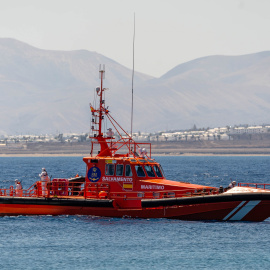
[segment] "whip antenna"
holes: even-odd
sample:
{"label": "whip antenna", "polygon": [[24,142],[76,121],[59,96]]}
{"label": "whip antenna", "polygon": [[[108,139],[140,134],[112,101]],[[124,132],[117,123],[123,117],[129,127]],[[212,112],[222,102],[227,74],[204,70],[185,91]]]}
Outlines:
{"label": "whip antenna", "polygon": [[133,122],[133,89],[134,73],[134,52],[135,36],[135,12],[134,15],[134,26],[133,41],[133,63],[132,78],[132,99],[131,114],[131,138],[132,138]]}

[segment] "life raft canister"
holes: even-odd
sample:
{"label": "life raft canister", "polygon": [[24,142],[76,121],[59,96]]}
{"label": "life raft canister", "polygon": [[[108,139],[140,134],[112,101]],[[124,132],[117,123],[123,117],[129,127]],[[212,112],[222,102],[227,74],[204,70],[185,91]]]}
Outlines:
{"label": "life raft canister", "polygon": [[42,182],[41,181],[37,181],[36,183],[37,195],[38,197],[42,196]]}
{"label": "life raft canister", "polygon": [[14,190],[13,186],[10,186],[10,196],[13,196],[14,194]]}

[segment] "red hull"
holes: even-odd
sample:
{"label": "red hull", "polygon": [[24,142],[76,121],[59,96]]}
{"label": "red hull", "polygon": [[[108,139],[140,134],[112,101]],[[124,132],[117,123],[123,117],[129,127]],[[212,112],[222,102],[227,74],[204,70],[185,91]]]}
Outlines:
{"label": "red hull", "polygon": [[134,209],[119,209],[108,207],[82,207],[74,206],[52,205],[46,205],[6,204],[0,204],[0,210],[1,216],[32,215],[88,215],[110,217],[116,217],[120,218],[124,217],[139,218],[168,218],[186,220],[206,220],[229,221],[262,221],[266,219],[270,216],[270,201],[231,201],[233,202],[211,203],[163,207]]}

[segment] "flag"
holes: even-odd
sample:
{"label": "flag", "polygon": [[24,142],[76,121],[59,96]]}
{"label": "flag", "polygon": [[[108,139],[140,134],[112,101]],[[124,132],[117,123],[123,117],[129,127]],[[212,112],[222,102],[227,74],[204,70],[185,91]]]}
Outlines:
{"label": "flag", "polygon": [[133,190],[133,183],[123,183],[123,188],[126,190]]}

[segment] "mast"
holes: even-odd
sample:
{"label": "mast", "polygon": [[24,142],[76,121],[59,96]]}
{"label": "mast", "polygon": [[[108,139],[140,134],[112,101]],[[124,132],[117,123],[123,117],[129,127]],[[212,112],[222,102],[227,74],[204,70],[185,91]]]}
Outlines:
{"label": "mast", "polygon": [[97,94],[100,96],[99,115],[99,121],[98,136],[103,136],[102,129],[103,112],[105,111],[104,107],[103,92],[105,89],[103,89],[103,79],[105,79],[105,65],[103,65],[103,69],[101,69],[101,65],[100,64],[100,69],[99,71],[101,83],[100,91],[99,92],[101,93]]}
{"label": "mast", "polygon": [[[99,157],[109,157],[118,156],[126,157],[131,156],[135,157],[137,155],[136,151],[138,151],[140,143],[136,143],[132,138],[117,122],[111,115],[109,111],[105,106],[105,102],[103,92],[108,89],[103,87],[103,81],[105,78],[105,64],[102,69],[100,64],[99,71],[100,82],[100,86],[96,87],[97,102],[97,106],[95,109],[90,103],[90,108],[92,116],[91,124],[92,136],[88,137],[92,139],[91,142],[92,147],[90,153],[91,157],[93,153],[93,145],[97,143],[100,147],[100,150],[96,156]],[[115,142],[114,132],[112,132],[112,128],[109,128],[105,135],[102,131],[102,123],[105,116],[107,120],[109,120],[112,126],[117,133],[119,138]],[[126,154],[120,153],[118,151],[117,155],[116,152],[124,147],[127,147],[128,151]],[[151,144],[150,146],[150,153],[151,151]],[[146,153],[144,150],[144,156]],[[124,135],[121,134],[123,131]]]}
{"label": "mast", "polygon": [[[99,71],[100,83],[100,87],[96,87],[96,93],[98,97],[99,95],[99,106],[96,110],[90,103],[90,107],[92,114],[92,124],[93,122],[92,131],[95,133],[90,138],[94,140],[97,140],[99,145],[100,145],[100,151],[98,152],[98,156],[112,156],[112,152],[107,143],[107,139],[108,140],[113,138],[104,137],[104,135],[102,131],[102,120],[104,119],[104,115],[108,114],[108,110],[104,107],[105,105],[105,101],[103,98],[103,93],[106,89],[107,88],[103,88],[103,81],[105,78],[105,65],[103,65],[103,69],[102,69],[100,64]],[[92,147],[90,155],[91,154],[92,156],[93,146],[93,140],[92,143]]]}
{"label": "mast", "polygon": [[135,42],[135,12],[134,15],[134,25],[133,40],[133,63],[132,78],[132,97],[131,112],[131,138],[132,140],[133,132],[133,89],[134,73],[134,58]]}

